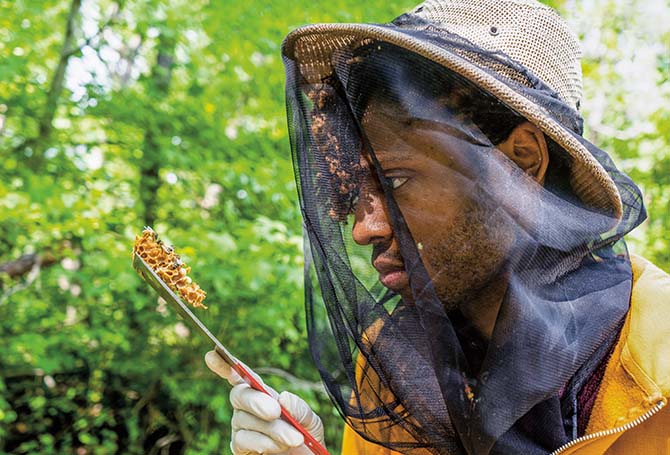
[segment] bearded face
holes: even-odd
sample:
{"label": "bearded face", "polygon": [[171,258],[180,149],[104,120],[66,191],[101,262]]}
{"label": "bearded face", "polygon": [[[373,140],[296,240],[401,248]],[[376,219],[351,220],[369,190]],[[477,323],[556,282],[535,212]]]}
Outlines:
{"label": "bearded face", "polygon": [[435,123],[417,119],[404,119],[392,107],[372,103],[363,119],[362,125],[384,176],[377,176],[370,155],[360,158],[364,176],[354,210],[353,240],[362,245],[372,245],[372,263],[378,272],[381,284],[412,301],[408,271],[418,264],[405,264],[395,237],[380,179],[386,179],[392,188],[393,196],[415,242],[423,264],[439,297],[447,309],[451,310],[480,291],[501,274],[515,239],[513,225],[505,211],[498,207],[482,189],[486,177],[478,167],[473,154],[480,151],[469,148],[463,141],[455,140],[453,133],[436,127]]}

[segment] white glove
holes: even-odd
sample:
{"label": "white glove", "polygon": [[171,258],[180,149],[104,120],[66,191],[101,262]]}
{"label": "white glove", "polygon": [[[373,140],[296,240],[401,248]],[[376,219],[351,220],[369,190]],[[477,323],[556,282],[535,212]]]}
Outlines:
{"label": "white glove", "polygon": [[[300,397],[285,391],[280,394],[266,386],[272,397],[253,389],[213,350],[205,355],[205,362],[212,371],[228,381],[233,387],[230,393],[230,400],[233,407],[231,449],[234,455],[278,454],[285,455],[312,455],[311,450],[305,446],[302,434],[280,418],[280,404],[318,441],[324,446],[324,432],[321,420]],[[259,382],[263,383],[258,376],[254,375]]]}

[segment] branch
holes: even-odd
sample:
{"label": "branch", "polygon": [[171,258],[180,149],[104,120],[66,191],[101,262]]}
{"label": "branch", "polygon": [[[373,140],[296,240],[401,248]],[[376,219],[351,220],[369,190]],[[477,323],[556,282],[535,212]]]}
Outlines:
{"label": "branch", "polygon": [[326,395],[326,390],[321,382],[312,382],[299,378],[284,370],[272,367],[255,368],[255,371],[259,374],[267,374],[282,377],[298,389],[313,391]]}
{"label": "branch", "polygon": [[150,384],[149,388],[145,394],[143,394],[139,401],[134,405],[131,411],[132,414],[138,414],[145,406],[151,402],[157,394],[160,388],[160,380],[155,380]]}
{"label": "branch", "polygon": [[4,273],[8,274],[10,278],[16,278],[24,275],[34,269],[34,267],[46,267],[54,264],[59,261],[52,253],[45,253],[41,255],[34,253],[26,254],[15,260],[0,264],[0,273]]}
{"label": "branch", "polygon": [[0,306],[3,305],[6,300],[14,294],[29,287],[36,279],[39,274],[40,270],[40,261],[35,261],[30,270],[27,276],[27,279],[21,283],[6,290],[0,297]]}
{"label": "branch", "polygon": [[[128,86],[131,80],[132,75],[132,71],[136,58],[140,55],[140,50],[144,44],[145,37],[142,33],[138,36],[140,37],[139,42],[137,46],[122,54],[122,59],[116,63],[115,73],[119,74],[120,85],[124,88]],[[127,63],[125,70],[122,75],[120,71],[122,61],[126,61]]]}
{"label": "branch", "polygon": [[[195,437],[188,427],[184,414],[179,406],[174,410],[175,415],[175,419],[177,424],[177,427],[180,433],[182,438],[189,446]],[[173,440],[169,442],[174,442]]]}
{"label": "branch", "polygon": [[78,53],[85,47],[90,46],[95,39],[100,37],[109,26],[113,25],[118,18],[121,11],[118,4],[119,3],[115,4],[116,8],[114,12],[110,16],[104,23],[94,34],[84,39],[83,43],[70,49],[71,50],[64,51],[63,55],[67,58],[71,57]]}
{"label": "branch", "polygon": [[172,434],[167,435],[158,439],[152,449],[152,453],[155,453],[155,449],[160,450],[164,448],[168,446],[174,442],[181,441],[181,439],[178,435]]}

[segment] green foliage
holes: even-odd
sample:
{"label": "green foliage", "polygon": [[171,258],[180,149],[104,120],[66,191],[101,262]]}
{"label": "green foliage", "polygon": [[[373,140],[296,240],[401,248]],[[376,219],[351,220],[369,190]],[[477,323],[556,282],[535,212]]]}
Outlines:
{"label": "green foliage", "polygon": [[[301,381],[266,373],[264,379],[277,389],[289,389],[305,397],[326,422],[328,445],[337,453],[342,424],[322,390],[303,385],[318,384],[318,376],[309,358],[303,313],[301,227],[291,166],[283,99],[283,71],[279,48],[284,35],[298,25],[315,21],[388,20],[412,2],[391,1],[381,8],[349,0],[323,5],[308,2],[110,1],[16,1],[0,1],[0,224],[0,265],[34,252],[42,258],[42,267],[15,278],[1,274],[3,354],[0,359],[0,449],[12,453],[145,454],[170,446],[171,453],[203,454],[228,453],[230,410],[227,385],[204,367],[203,356],[212,347],[186,334],[177,316],[165,310],[130,267],[130,246],[149,218],[161,237],[174,244],[193,269],[194,278],[208,291],[209,310],[200,314],[238,357],[259,371],[268,366],[288,372]],[[57,66],[65,59],[68,70],[60,85],[54,78]],[[72,41],[65,43],[67,17],[75,17]],[[47,100],[55,96],[57,108],[49,110]]]}
{"label": "green foliage", "polygon": [[[39,257],[41,262],[17,277],[0,274],[0,335],[4,341],[0,361],[0,451],[19,454],[151,454],[169,446],[171,453],[199,454],[228,453],[230,412],[227,385],[207,371],[202,358],[211,347],[186,333],[183,326],[137,278],[130,265],[131,242],[149,219],[163,239],[175,244],[193,270],[193,276],[209,293],[202,317],[239,357],[259,371],[271,367],[289,372],[300,381],[268,373],[263,376],[274,388],[291,390],[304,397],[325,420],[328,446],[337,454],[342,423],[323,392],[312,386],[319,380],[308,354],[303,313],[301,227],[290,161],[284,110],[280,41],[293,27],[312,22],[385,22],[414,4],[413,0],[312,2],[307,0],[242,2],[194,0],[162,1],[86,1],[68,0],[0,0],[0,266],[24,257]],[[595,138],[625,164],[646,189],[652,218],[637,245],[666,268],[670,267],[669,231],[670,115],[665,107],[644,120],[653,125],[634,139]],[[595,58],[584,67],[587,78],[607,92],[607,102],[625,112],[622,91],[605,87],[616,75],[600,72]],[[667,96],[670,65],[666,55],[657,62],[658,85]],[[605,120],[618,129],[635,122],[636,118],[613,115]],[[67,17],[74,17],[72,41],[66,42]],[[65,61],[67,74],[59,84],[55,68]],[[609,50],[618,48],[615,31],[605,44]],[[602,28],[622,29],[608,21]]]}
{"label": "green foliage", "polygon": [[670,182],[670,84],[669,58],[670,26],[670,11],[663,0],[625,2],[614,0],[589,0],[575,5],[569,13],[573,15],[584,46],[584,114],[587,138],[610,153],[624,171],[628,173],[642,189],[649,217],[647,221],[630,235],[628,243],[632,252],[644,255],[665,270],[670,270]]}

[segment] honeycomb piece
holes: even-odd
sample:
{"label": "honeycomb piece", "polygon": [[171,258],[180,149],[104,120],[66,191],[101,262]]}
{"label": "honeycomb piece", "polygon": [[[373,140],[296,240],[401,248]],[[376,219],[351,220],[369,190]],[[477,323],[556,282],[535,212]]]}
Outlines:
{"label": "honeycomb piece", "polygon": [[141,257],[171,289],[181,295],[181,297],[195,308],[208,308],[202,302],[206,296],[206,292],[199,287],[188,275],[191,270],[175,253],[173,247],[165,244],[160,240],[155,232],[150,227],[145,227],[141,236],[137,236],[134,243],[133,252]]}

